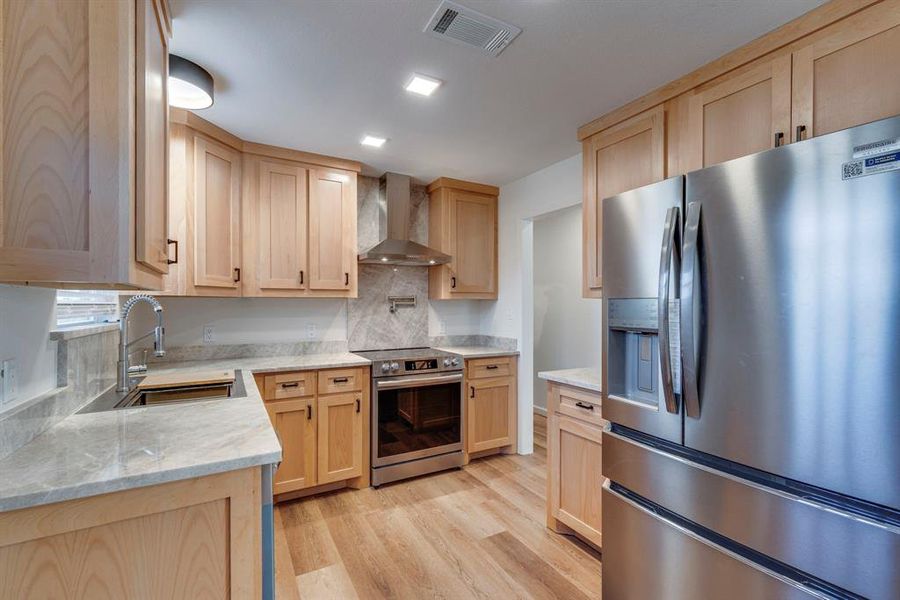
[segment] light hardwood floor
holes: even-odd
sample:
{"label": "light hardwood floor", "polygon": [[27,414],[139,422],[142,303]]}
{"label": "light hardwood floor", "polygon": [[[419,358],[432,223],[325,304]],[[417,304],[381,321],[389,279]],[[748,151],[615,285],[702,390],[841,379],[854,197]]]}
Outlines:
{"label": "light hardwood floor", "polygon": [[553,533],[545,528],[546,450],[538,446],[531,456],[499,455],[476,460],[464,468],[375,488],[337,492],[281,504],[276,509],[276,573],[278,600],[397,598],[402,599],[530,598],[579,600],[600,597],[600,555],[574,538]]}

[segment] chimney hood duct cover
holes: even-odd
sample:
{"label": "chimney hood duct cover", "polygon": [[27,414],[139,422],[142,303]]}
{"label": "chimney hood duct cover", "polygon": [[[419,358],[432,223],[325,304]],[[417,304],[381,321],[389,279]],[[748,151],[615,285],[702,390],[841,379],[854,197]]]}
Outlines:
{"label": "chimney hood duct cover", "polygon": [[380,242],[358,256],[359,262],[363,264],[376,264],[402,266],[429,266],[449,263],[451,256],[409,240],[408,232],[410,221],[410,177],[393,173],[385,173],[380,179],[380,187],[378,213],[378,229]]}

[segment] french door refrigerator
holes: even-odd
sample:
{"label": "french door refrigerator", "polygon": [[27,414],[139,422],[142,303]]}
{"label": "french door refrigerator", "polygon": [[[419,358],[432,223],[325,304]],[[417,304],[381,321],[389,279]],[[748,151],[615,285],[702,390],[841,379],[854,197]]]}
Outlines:
{"label": "french door refrigerator", "polygon": [[900,116],[759,153],[605,199],[602,204],[603,356],[603,416],[612,423],[603,433],[603,599],[900,598]]}

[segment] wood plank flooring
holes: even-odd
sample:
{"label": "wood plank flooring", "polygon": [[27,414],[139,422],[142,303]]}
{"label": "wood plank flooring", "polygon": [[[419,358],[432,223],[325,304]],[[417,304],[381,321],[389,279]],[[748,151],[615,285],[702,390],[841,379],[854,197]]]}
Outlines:
{"label": "wood plank flooring", "polygon": [[545,528],[546,450],[538,446],[531,456],[499,455],[477,460],[463,468],[374,488],[342,491],[280,504],[276,510],[275,521],[277,600],[348,599],[493,599],[502,598],[583,600],[600,597],[600,554],[574,538],[554,533]]}

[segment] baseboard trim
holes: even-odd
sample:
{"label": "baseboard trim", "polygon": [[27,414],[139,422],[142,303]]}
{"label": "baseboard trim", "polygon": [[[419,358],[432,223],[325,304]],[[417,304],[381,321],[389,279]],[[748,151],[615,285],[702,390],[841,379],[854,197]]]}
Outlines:
{"label": "baseboard trim", "polygon": [[543,407],[535,406],[533,406],[533,413],[541,415],[545,417],[547,416],[547,409]]}

